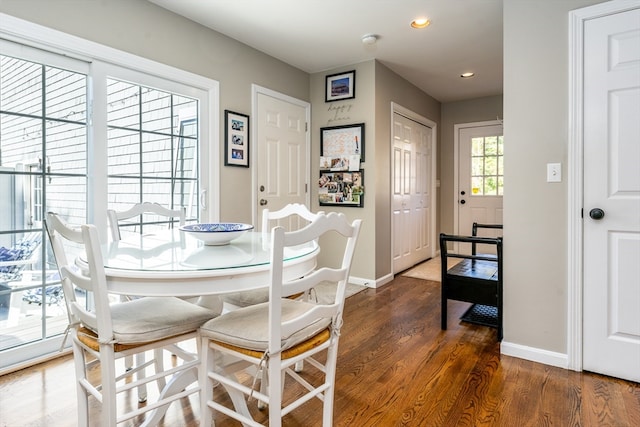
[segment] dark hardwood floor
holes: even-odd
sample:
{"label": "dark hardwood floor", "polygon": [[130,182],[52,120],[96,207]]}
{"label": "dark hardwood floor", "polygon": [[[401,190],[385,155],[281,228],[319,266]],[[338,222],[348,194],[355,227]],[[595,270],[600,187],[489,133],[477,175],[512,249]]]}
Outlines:
{"label": "dark hardwood floor", "polygon": [[[334,426],[613,426],[640,426],[640,385],[591,373],[579,373],[500,355],[494,329],[462,323],[458,320],[469,304],[449,301],[449,331],[440,331],[439,283],[398,276],[393,282],[378,290],[368,289],[347,299],[338,362],[334,411]],[[77,425],[73,362],[69,355],[40,365],[0,377],[0,427],[32,426],[64,427]],[[196,396],[171,406],[164,420],[164,426],[198,426],[197,415],[199,407]],[[321,403],[315,399],[284,418],[283,426],[320,426]],[[219,415],[216,420],[216,427],[239,425]],[[254,409],[255,415],[260,421],[266,419],[266,414]]]}

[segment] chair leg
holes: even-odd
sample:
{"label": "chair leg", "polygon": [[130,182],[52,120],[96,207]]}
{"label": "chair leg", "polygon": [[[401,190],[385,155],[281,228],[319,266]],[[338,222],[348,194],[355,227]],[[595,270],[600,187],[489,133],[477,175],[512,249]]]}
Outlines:
{"label": "chair leg", "polygon": [[200,425],[202,427],[210,427],[212,422],[212,410],[207,403],[213,399],[213,382],[208,373],[214,369],[214,364],[213,355],[209,346],[209,340],[205,338],[200,338],[200,355],[202,363],[200,368],[198,381],[201,387],[200,394],[200,410],[201,414]]}
{"label": "chair leg", "polygon": [[[162,348],[154,350],[154,365],[156,374],[164,371],[164,352]],[[163,376],[158,379],[157,382],[159,393],[166,387],[166,378]]]}
{"label": "chair leg", "polygon": [[[142,403],[147,401],[147,391],[146,384],[142,384],[138,386],[138,402]],[[136,366],[141,366],[146,362],[144,353],[139,353],[135,355],[136,362]],[[140,369],[142,370],[138,371],[136,376],[138,380],[143,380],[145,377],[145,369]]]}
{"label": "chair leg", "polygon": [[86,365],[87,363],[84,351],[77,343],[73,342],[73,353],[76,375],[76,387],[78,411],[78,427],[89,427],[89,420],[88,403],[89,393],[81,384],[81,380],[86,379],[87,370]]}

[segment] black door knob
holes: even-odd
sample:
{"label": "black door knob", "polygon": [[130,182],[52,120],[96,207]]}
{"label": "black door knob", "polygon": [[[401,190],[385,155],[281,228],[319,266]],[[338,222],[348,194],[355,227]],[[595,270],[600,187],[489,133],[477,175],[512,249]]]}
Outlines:
{"label": "black door knob", "polygon": [[598,208],[595,208],[590,210],[589,215],[592,219],[597,220],[598,220],[602,219],[605,215],[604,211],[602,209]]}
{"label": "black door knob", "polygon": [[460,204],[465,204],[466,202],[464,199],[462,200],[460,200]]}

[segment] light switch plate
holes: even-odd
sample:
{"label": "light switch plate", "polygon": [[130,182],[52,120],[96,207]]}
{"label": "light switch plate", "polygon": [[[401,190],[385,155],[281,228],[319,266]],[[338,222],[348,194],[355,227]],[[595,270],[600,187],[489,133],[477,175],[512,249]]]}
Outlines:
{"label": "light switch plate", "polygon": [[561,182],[562,180],[562,172],[561,163],[548,163],[547,166],[547,182]]}

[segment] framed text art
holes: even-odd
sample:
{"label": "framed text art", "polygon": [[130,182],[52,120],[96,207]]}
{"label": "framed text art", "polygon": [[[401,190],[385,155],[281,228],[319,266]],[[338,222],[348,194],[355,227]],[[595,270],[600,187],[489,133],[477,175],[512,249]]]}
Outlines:
{"label": "framed text art", "polygon": [[319,204],[322,206],[335,205],[340,206],[363,207],[364,189],[364,171],[360,170],[355,172],[346,172],[320,171],[320,175],[318,183],[318,192]]}
{"label": "framed text art", "polygon": [[330,102],[356,98],[355,97],[355,70],[326,76],[325,87],[325,102]]}
{"label": "framed text art", "polygon": [[365,132],[365,127],[364,123],[355,124],[321,128],[320,143],[321,157],[327,157],[331,158],[342,157],[347,157],[355,155],[359,155],[359,161],[364,162],[365,158],[365,142],[364,138]]}
{"label": "framed text art", "polygon": [[225,166],[230,166],[249,167],[249,116],[231,111],[225,109]]}

